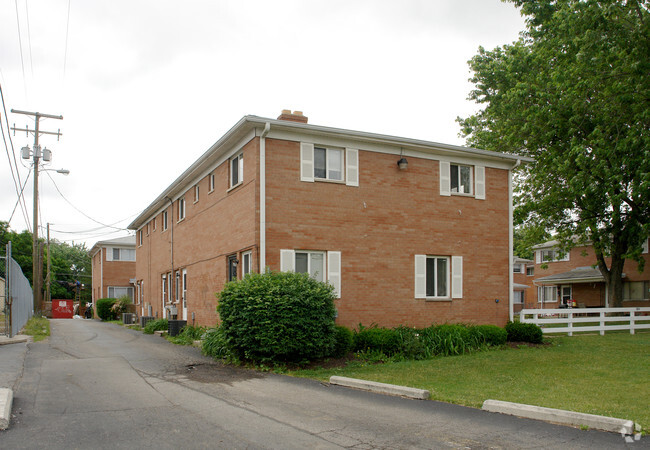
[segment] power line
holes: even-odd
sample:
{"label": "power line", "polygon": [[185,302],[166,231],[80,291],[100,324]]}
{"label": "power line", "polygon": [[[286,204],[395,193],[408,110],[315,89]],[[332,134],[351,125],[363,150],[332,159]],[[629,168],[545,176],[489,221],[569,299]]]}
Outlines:
{"label": "power line", "polygon": [[71,0],[68,0],[67,18],[66,29],[65,47],[64,54],[63,76],[64,81],[65,79],[66,74],[67,58],[68,44],[69,30],[70,16],[70,12]]}
{"label": "power line", "polygon": [[17,22],[18,32],[18,36],[20,52],[22,71],[23,80],[24,84],[25,96],[27,99],[27,85],[26,81],[24,64],[22,44],[21,34],[20,29],[20,25],[18,7],[17,0],[15,0],[15,6]]}
{"label": "power line", "polygon": [[31,34],[29,17],[28,6],[28,0],[25,0],[26,22],[27,20],[28,41],[30,64],[32,79],[34,75],[33,68],[32,48],[31,43]]}
{"label": "power line", "polygon": [[111,228],[120,231],[127,231],[127,229],[123,228],[116,227],[102,223],[89,216],[78,208],[73,204],[63,195],[58,186],[50,174],[46,172],[48,176],[53,183],[57,191],[65,201],[77,211],[84,216],[90,220],[94,222],[107,228]]}
{"label": "power line", "polygon": [[[21,196],[22,197],[24,202],[24,197],[23,192],[26,185],[28,181],[31,171],[30,171],[27,176],[25,181],[22,186],[19,196],[18,200],[12,211],[12,213],[8,221],[10,223],[12,219],[16,209],[21,200]],[[29,226],[29,220],[27,220],[28,229],[31,233],[31,229]],[[21,205],[22,207],[22,202]]]}

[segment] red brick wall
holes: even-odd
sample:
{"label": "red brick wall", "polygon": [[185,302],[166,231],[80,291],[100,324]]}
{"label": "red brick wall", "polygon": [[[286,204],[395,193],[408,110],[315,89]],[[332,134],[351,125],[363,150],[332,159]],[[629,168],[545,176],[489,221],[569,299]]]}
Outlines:
{"label": "red brick wall", "polygon": [[100,298],[108,298],[108,287],[128,287],[133,286],[129,281],[135,277],[136,269],[136,263],[132,261],[106,261],[107,248],[102,248],[92,259],[93,289],[93,302]]}
{"label": "red brick wall", "polygon": [[[199,181],[199,201],[194,204],[194,187],[190,186],[185,194],[186,218],[177,223],[177,202],[171,207],[167,206],[169,220],[167,230],[162,231],[162,214],[157,215],[156,231],[151,231],[149,235],[143,235],[143,245],[137,248],[137,279],[144,282],[144,302],[151,304],[154,316],[162,317],[162,274],[172,271],[171,249],[172,221],[174,240],[174,271],[187,269],[187,289],[188,323],[191,323],[192,311],[195,315],[195,325],[214,325],[217,320],[216,308],[217,300],[215,294],[222,289],[226,279],[227,256],[233,254],[241,255],[244,251],[253,250],[253,267],[257,266],[258,257],[257,238],[258,221],[257,176],[259,164],[258,155],[258,140],[253,140],[243,147],[244,167],[243,184],[229,190],[229,160],[215,169],[215,190],[209,194],[208,176],[204,177]],[[177,302],[178,318],[182,318],[181,305]]]}
{"label": "red brick wall", "polygon": [[[344,184],[321,182],[309,183],[300,181],[299,143],[267,139],[267,264],[274,270],[279,270],[281,249],[341,251],[342,271],[342,298],[336,302],[339,314],[338,323],[352,327],[362,324],[425,326],[435,323],[456,322],[505,324],[508,317],[508,271],[510,255],[508,245],[508,171],[486,168],[486,200],[458,196],[444,197],[439,195],[439,167],[437,161],[408,157],[409,168],[402,172],[396,167],[397,156],[359,150],[360,187],[351,187]],[[450,301],[427,301],[414,298],[414,258],[416,254],[463,256],[463,298]]]}

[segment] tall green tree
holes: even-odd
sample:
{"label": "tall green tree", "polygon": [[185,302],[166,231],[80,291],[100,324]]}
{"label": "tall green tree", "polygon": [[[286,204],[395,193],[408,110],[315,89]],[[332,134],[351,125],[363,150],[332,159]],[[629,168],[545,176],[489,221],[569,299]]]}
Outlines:
{"label": "tall green tree", "polygon": [[643,268],[642,245],[650,233],[650,16],[647,0],[508,0],[521,9],[527,24],[518,41],[492,50],[481,48],[469,63],[474,74],[471,80],[476,86],[469,97],[483,107],[477,114],[458,120],[469,145],[493,150],[523,154],[535,158],[535,163],[522,166],[516,177],[516,215],[524,225],[539,226],[555,231],[565,251],[578,244],[590,242],[595,249],[598,266],[605,280],[610,298],[615,306],[622,305],[622,275],[626,259],[637,260]]}

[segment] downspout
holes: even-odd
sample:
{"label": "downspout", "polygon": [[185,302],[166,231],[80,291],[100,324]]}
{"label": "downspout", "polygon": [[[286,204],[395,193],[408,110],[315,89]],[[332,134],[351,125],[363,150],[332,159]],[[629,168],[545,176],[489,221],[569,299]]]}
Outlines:
{"label": "downspout", "polygon": [[513,284],[514,282],[513,275],[514,240],[513,235],[513,198],[512,175],[513,170],[517,168],[521,164],[521,160],[517,159],[516,163],[509,171],[508,181],[509,217],[509,295],[509,320],[513,322],[514,316],[514,297]]}
{"label": "downspout", "polygon": [[[173,213],[173,200],[169,197],[165,197],[170,201],[171,211],[170,223],[171,223],[170,237],[171,241],[171,280],[169,280],[168,285],[169,292],[168,293],[168,302],[174,304],[170,301],[174,292],[174,281],[175,277],[174,268],[174,228],[173,224],[174,220]],[[163,304],[163,308],[165,307]]]}
{"label": "downspout", "polygon": [[270,130],[270,122],[266,122],[264,129],[260,137],[260,220],[260,239],[259,262],[259,272],[262,273],[266,272],[266,189],[266,178],[265,174],[266,158],[266,137]]}

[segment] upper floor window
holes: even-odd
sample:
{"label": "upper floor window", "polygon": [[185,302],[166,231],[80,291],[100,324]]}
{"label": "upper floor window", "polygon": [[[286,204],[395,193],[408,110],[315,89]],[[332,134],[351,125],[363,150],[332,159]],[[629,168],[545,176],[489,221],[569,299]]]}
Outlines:
{"label": "upper floor window", "polygon": [[210,173],[208,176],[208,191],[209,193],[213,191],[215,187],[215,175],[214,173]]}
{"label": "upper floor window", "polygon": [[135,249],[119,248],[112,248],[110,252],[107,255],[107,260],[111,261],[136,261],[136,254]]}
{"label": "upper floor window", "polygon": [[528,266],[526,269],[526,275],[529,276],[533,276],[534,274],[534,267],[532,266]]}
{"label": "upper floor window", "polygon": [[186,198],[182,197],[178,199],[178,222],[182,221],[185,217],[185,199]]}
{"label": "upper floor window", "polygon": [[336,181],[343,181],[343,150],[319,147],[314,147],[314,178],[319,179],[324,179]]}
{"label": "upper floor window", "polygon": [[199,200],[199,186],[198,184],[194,186],[194,203],[198,202]]}
{"label": "upper floor window", "polygon": [[537,263],[541,263],[559,261],[569,261],[569,252],[562,254],[559,250],[553,249],[544,249],[542,250],[538,250],[536,255]]}
{"label": "upper floor window", "polygon": [[138,245],[141,246],[142,246],[143,242],[143,231],[141,228],[138,232]]}
{"label": "upper floor window", "polygon": [[163,231],[167,230],[168,226],[168,211],[166,210],[162,212],[162,229]]}
{"label": "upper floor window", "polygon": [[450,167],[450,177],[451,193],[472,194],[473,190],[472,181],[472,166],[451,164]]}
{"label": "upper floor window", "polygon": [[155,232],[156,231],[157,221],[157,217],[154,217],[153,222],[152,230]]}
{"label": "upper floor window", "polygon": [[243,182],[243,154],[239,154],[230,160],[230,186],[231,188]]}
{"label": "upper floor window", "polygon": [[513,273],[522,273],[522,265],[520,264],[514,264],[513,267]]}

